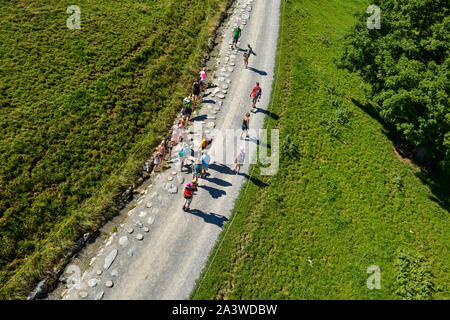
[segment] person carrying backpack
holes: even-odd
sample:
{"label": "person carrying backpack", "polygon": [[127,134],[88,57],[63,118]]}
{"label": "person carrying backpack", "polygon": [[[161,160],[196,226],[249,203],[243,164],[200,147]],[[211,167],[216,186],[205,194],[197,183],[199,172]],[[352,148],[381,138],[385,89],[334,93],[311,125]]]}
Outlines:
{"label": "person carrying backpack", "polygon": [[241,30],[242,31],[239,25],[234,29],[233,34],[233,38],[232,49],[236,48],[237,43],[241,34]]}
{"label": "person carrying backpack", "polygon": [[187,184],[184,190],[184,196],[185,200],[183,206],[183,211],[187,211],[190,210],[190,206],[193,198],[193,194],[195,190],[195,189],[191,183],[187,183]]}
{"label": "person carrying backpack", "polygon": [[255,108],[256,102],[259,101],[262,95],[262,90],[260,86],[259,82],[257,82],[255,88],[254,86],[250,95],[251,98],[252,96],[252,112]]}
{"label": "person carrying backpack", "polygon": [[234,161],[235,165],[235,168],[232,170],[236,173],[234,174],[238,174],[242,165],[243,165],[245,158],[245,154],[243,146],[242,148],[241,146],[240,150],[236,156]]}

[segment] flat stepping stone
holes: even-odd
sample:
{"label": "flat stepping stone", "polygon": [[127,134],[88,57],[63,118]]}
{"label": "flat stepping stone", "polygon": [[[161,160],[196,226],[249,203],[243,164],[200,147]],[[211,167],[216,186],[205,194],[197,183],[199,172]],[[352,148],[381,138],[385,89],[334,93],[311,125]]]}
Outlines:
{"label": "flat stepping stone", "polygon": [[128,233],[131,234],[135,231],[134,230],[132,227],[129,227],[127,230]]}
{"label": "flat stepping stone", "polygon": [[110,280],[109,280],[107,281],[106,281],[105,285],[110,288],[113,287],[114,283]]}
{"label": "flat stepping stone", "polygon": [[225,95],[224,94],[220,94],[217,96],[221,99],[224,99],[225,97]]}
{"label": "flat stepping stone", "polygon": [[173,179],[172,175],[171,177],[170,175],[168,178],[168,181],[172,181]]}
{"label": "flat stepping stone", "polygon": [[102,270],[98,269],[96,272],[96,274],[100,276],[102,274]]}
{"label": "flat stepping stone", "polygon": [[151,208],[152,207],[152,203],[151,202],[147,202],[146,205],[147,208]]}
{"label": "flat stepping stone", "polygon": [[79,293],[79,297],[83,299],[87,297],[88,296],[88,292],[84,291],[80,291]]}
{"label": "flat stepping stone", "polygon": [[155,219],[154,217],[149,217],[147,221],[148,226],[149,225],[152,225],[154,223]]}
{"label": "flat stepping stone", "polygon": [[144,239],[144,236],[142,234],[138,234],[136,237],[136,239],[140,241]]}
{"label": "flat stepping stone", "polygon": [[111,271],[111,276],[116,277],[120,276],[119,275],[119,273],[117,269],[115,269]]}
{"label": "flat stepping stone", "polygon": [[92,288],[96,287],[97,285],[100,281],[100,279],[94,278],[90,279],[88,282],[88,286]]}
{"label": "flat stepping stone", "polygon": [[215,123],[213,122],[209,122],[207,126],[207,127],[211,129],[215,127]]}
{"label": "flat stepping stone", "polygon": [[145,227],[143,228],[144,232],[148,232],[147,233],[151,230],[147,227]]}
{"label": "flat stepping stone", "polygon": [[117,249],[113,249],[108,255],[105,259],[104,265],[104,269],[107,270],[111,265],[114,261],[118,253],[118,251]]}
{"label": "flat stepping stone", "polygon": [[178,183],[182,184],[184,181],[184,177],[180,176],[182,175],[177,175],[177,177]]}

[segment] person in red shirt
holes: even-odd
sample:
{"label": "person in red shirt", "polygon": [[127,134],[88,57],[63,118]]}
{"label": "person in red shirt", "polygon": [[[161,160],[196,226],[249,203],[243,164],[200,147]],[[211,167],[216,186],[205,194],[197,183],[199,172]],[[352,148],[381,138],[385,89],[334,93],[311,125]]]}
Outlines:
{"label": "person in red shirt", "polygon": [[254,109],[257,101],[261,98],[262,92],[262,90],[260,86],[259,87],[259,82],[257,82],[255,88],[254,86],[250,95],[253,99],[252,100],[252,109]]}
{"label": "person in red shirt", "polygon": [[194,190],[195,192],[195,188],[191,183],[187,183],[187,184],[184,190],[184,196],[185,200],[183,206],[183,211],[186,211],[190,209],[190,205],[192,201]]}

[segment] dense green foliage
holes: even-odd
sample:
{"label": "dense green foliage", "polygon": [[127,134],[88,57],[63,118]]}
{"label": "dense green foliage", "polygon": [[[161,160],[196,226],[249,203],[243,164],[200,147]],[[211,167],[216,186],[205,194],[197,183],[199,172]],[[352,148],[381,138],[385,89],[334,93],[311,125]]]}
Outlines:
{"label": "dense green foliage", "polygon": [[372,87],[373,100],[381,106],[380,115],[388,124],[393,126],[415,145],[425,147],[431,156],[440,162],[443,168],[450,174],[450,108],[448,95],[450,88],[450,6],[447,0],[381,0],[369,2],[379,6],[381,10],[381,29],[369,29],[366,24],[367,15],[360,15],[358,22],[348,36],[341,63],[350,70],[358,72]]}
{"label": "dense green foliage", "polygon": [[[276,75],[272,95],[273,101],[272,116],[266,118],[266,127],[280,129],[281,153],[279,172],[273,176],[260,176],[260,165],[253,166],[253,175],[241,193],[229,223],[224,226],[228,233],[223,232],[219,242],[225,237],[221,246],[216,246],[191,297],[195,299],[375,299],[449,298],[450,279],[448,249],[450,243],[448,210],[437,201],[433,201],[429,186],[417,176],[419,169],[411,163],[402,161],[397,155],[383,125],[374,114],[374,103],[366,99],[368,87],[358,76],[336,66],[335,62],[342,54],[345,34],[356,21],[354,13],[366,11],[366,0],[304,0],[300,1],[283,1],[282,28],[279,39]],[[369,275],[366,268],[375,264],[381,268],[381,289],[369,290],[366,285]],[[407,253],[407,257],[424,257],[419,261],[412,258],[406,261],[398,252]]]}
{"label": "dense green foliage", "polygon": [[403,253],[399,253],[398,259],[396,263],[397,271],[397,289],[396,293],[404,299],[407,300],[419,300],[430,299],[433,289],[432,277],[429,264],[423,257],[416,257],[416,256]]}
{"label": "dense green foliage", "polygon": [[[180,103],[198,69],[209,36],[228,0],[193,1],[189,0],[121,0],[82,0],[75,2],[81,9],[81,29],[70,30],[66,27],[67,7],[74,4],[70,1],[15,0],[0,2],[0,241],[0,285],[5,283],[30,254],[36,251],[50,252],[55,261],[59,250],[42,251],[42,247],[56,230],[60,233],[51,240],[59,245],[64,239],[64,231],[69,239],[79,236],[81,223],[100,216],[100,207],[105,209],[112,204],[103,199],[84,206],[85,212],[67,224],[67,219],[75,215],[94,192],[103,191],[101,199],[116,197],[124,187],[132,183],[132,174],[149,156],[158,140],[180,107]],[[106,190],[102,189],[112,177],[117,180]],[[132,165],[126,160],[136,153]],[[35,263],[40,263],[47,258],[40,256]],[[122,174],[122,169],[128,172],[125,178]]]}

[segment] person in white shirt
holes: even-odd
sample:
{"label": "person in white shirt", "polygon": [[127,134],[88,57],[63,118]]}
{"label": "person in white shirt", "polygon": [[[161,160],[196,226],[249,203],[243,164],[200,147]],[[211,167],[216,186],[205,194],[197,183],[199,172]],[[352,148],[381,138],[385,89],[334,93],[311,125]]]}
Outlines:
{"label": "person in white shirt", "polygon": [[244,148],[242,146],[237,154],[234,161],[235,163],[235,167],[233,171],[236,173],[234,174],[238,174],[242,165],[244,164],[245,156]]}

